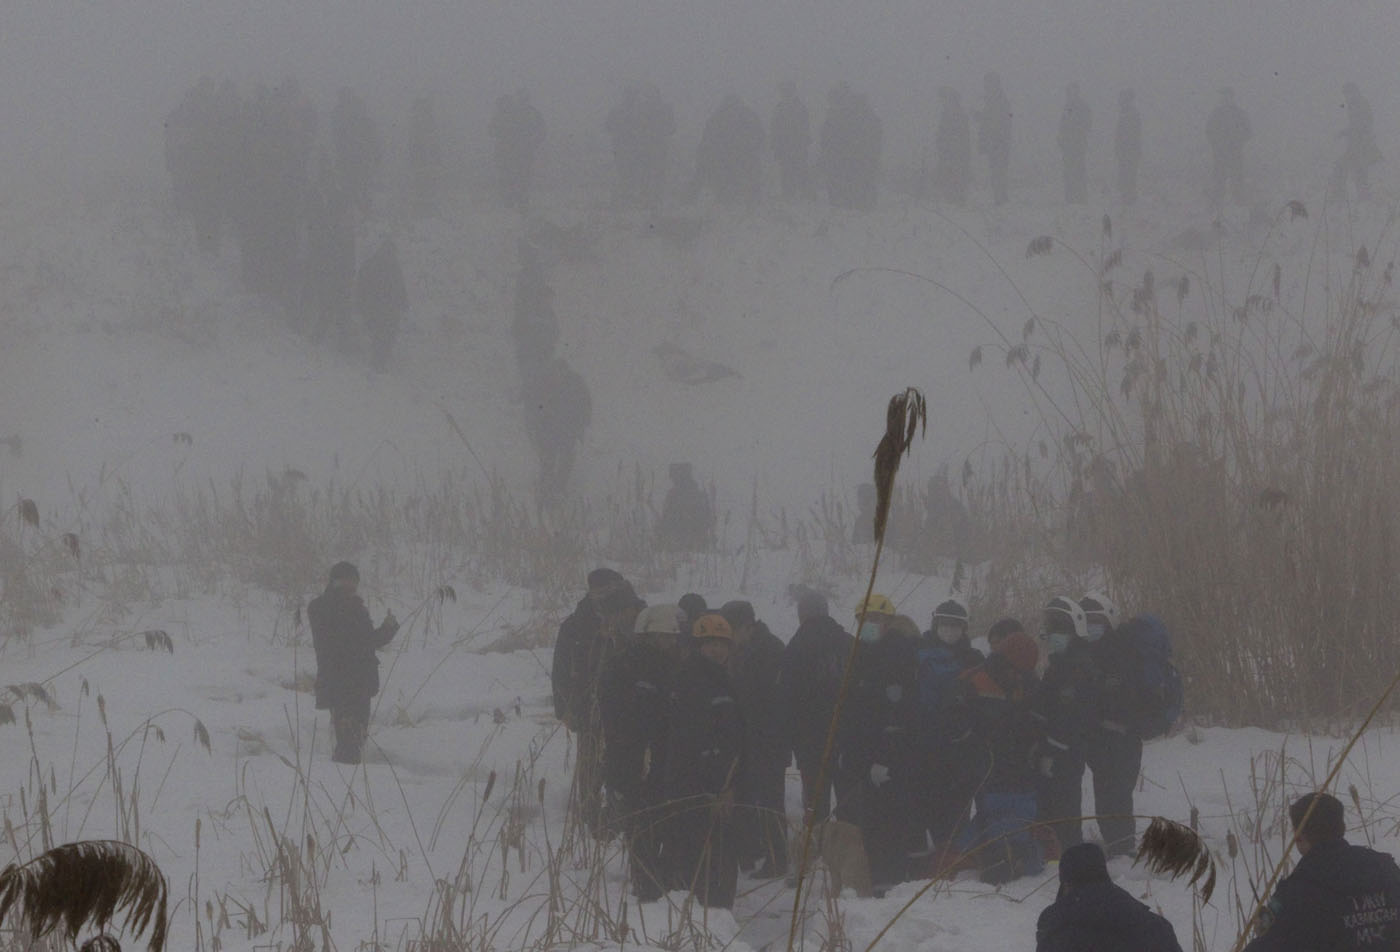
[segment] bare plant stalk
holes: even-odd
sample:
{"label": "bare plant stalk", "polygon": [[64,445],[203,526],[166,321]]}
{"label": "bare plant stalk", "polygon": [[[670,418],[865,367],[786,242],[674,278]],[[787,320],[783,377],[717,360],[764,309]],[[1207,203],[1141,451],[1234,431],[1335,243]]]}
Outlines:
{"label": "bare plant stalk", "polygon": [[[853,638],[843,669],[841,683],[829,724],[815,788],[818,795],[824,795],[839,720],[848,692],[860,640],[859,633],[867,615],[867,606],[873,591],[884,544],[894,481],[901,459],[911,452],[913,437],[917,431],[922,435],[926,428],[927,408],[923,394],[915,388],[907,388],[903,392],[892,397],[888,405],[886,430],[874,453],[874,472],[877,498],[874,518],[875,552],[871,570],[857,620],[857,636]],[[816,810],[810,805],[804,810],[802,851],[797,871],[787,950],[793,952],[802,908],[804,882],[809,862]]]}

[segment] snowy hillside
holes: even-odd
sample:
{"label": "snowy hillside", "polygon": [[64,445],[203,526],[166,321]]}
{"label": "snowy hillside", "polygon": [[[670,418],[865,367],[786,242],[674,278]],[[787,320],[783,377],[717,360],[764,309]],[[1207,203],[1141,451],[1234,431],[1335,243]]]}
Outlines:
{"label": "snowy hillside", "polygon": [[[354,770],[328,762],[329,727],[308,693],[313,666],[301,608],[316,588],[259,586],[223,567],[141,561],[131,540],[149,533],[153,553],[173,535],[177,499],[297,470],[309,486],[428,496],[447,484],[482,488],[495,472],[523,504],[531,495],[536,466],[526,438],[509,330],[518,240],[528,235],[546,250],[566,356],[588,382],[595,410],[574,478],[602,537],[609,499],[624,507],[634,468],[662,494],[668,461],[690,460],[731,518],[721,554],[623,568],[656,604],[696,588],[715,604],[743,594],[784,640],[797,624],[787,585],[810,580],[822,554],[745,540],[751,498],[768,526],[779,509],[805,516],[825,492],[853,504],[893,393],[917,385],[929,396],[930,426],[899,482],[919,486],[942,464],[985,466],[1046,436],[1004,354],[1033,316],[1095,348],[1101,265],[1121,248],[1112,276],[1127,287],[1152,268],[1161,287],[1192,276],[1184,307],[1235,306],[1277,261],[1286,297],[1349,271],[1356,248],[1385,235],[1382,210],[1322,212],[1305,192],[1215,221],[1197,208],[1148,196],[1134,209],[1071,208],[1018,193],[1007,208],[938,209],[890,201],[870,216],[771,203],[754,212],[680,206],[659,219],[610,211],[591,194],[545,193],[529,220],[465,196],[423,221],[378,214],[358,237],[395,234],[408,272],[410,315],[388,372],[304,341],[267,302],[240,289],[233,242],[215,260],[201,256],[156,189],[136,188],[102,201],[0,207],[0,465],[6,586],[16,585],[15,550],[56,587],[54,616],[1,649],[15,723],[0,727],[6,862],[72,838],[127,837],[155,856],[171,881],[172,949],[504,949],[616,945],[693,948],[677,897],[638,909],[625,902],[624,865],[614,842],[601,857],[562,837],[573,749],[551,712],[547,639],[601,543],[533,591],[492,576],[492,563],[433,541],[366,537],[357,551],[313,554],[361,560],[372,614],[392,608],[405,625],[384,658],[367,764]],[[1214,902],[1194,911],[1191,891],[1115,860],[1113,876],[1172,920],[1184,945],[1198,929],[1205,949],[1230,949],[1244,904],[1282,848],[1281,807],[1320,779],[1345,740],[1199,726],[1147,745],[1137,809],[1199,824],[1221,864]],[[997,890],[964,877],[924,895],[881,942],[890,949],[967,950],[1029,946],[1037,913],[1054,897],[1054,869]],[[783,948],[793,892],[780,883],[743,882],[734,915],[711,912],[705,926],[728,949]],[[1353,836],[1394,843],[1395,735],[1377,731],[1353,754],[1340,785],[1354,784],[1364,817]],[[905,884],[884,898],[840,903],[850,947],[863,949],[922,884]],[[878,585],[921,621],[950,584],[893,567]],[[829,579],[845,622],[871,553],[862,546],[852,571]],[[734,370],[710,382],[685,382],[670,353]],[[813,949],[833,924],[814,906],[804,930]],[[83,542],[83,558],[66,564],[56,540],[71,531]],[[39,527],[21,522],[16,497],[38,502]],[[1045,388],[1066,392],[1046,350]],[[799,816],[796,771],[789,771],[789,817]],[[1308,219],[1282,214],[1295,197],[1314,209]],[[1027,255],[1039,235],[1057,239],[1051,254]]]}

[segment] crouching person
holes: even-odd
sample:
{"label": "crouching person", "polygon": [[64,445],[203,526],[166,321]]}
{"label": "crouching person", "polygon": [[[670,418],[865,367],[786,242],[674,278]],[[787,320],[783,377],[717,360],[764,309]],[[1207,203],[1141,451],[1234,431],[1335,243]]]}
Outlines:
{"label": "crouching person", "polygon": [[726,670],[735,635],[727,621],[718,613],[703,613],[696,621],[691,632],[697,649],[680,666],[671,695],[669,736],[666,758],[666,840],[663,848],[676,886],[692,890],[706,907],[732,908],[737,887],[738,859],[734,843],[733,822],[736,788],[744,770],[744,722]]}
{"label": "crouching person", "polygon": [[1079,952],[1090,949],[1130,949],[1136,952],[1182,952],[1171,924],[1109,879],[1104,851],[1096,843],[1082,843],[1068,848],[1061,857],[1059,871],[1060,883],[1056,900],[1042,912],[1037,923],[1036,952]]}
{"label": "crouching person", "polygon": [[1336,798],[1323,792],[1302,796],[1289,807],[1290,819],[1297,833],[1297,845],[1301,857],[1292,873],[1280,882],[1260,922],[1261,934],[1247,946],[1245,952],[1288,952],[1318,949],[1340,952],[1355,950],[1400,948],[1400,870],[1391,855],[1345,841],[1344,805]]}
{"label": "crouching person", "polygon": [[669,718],[668,705],[680,659],[678,618],[680,610],[678,605],[658,605],[645,608],[636,619],[632,636],[620,640],[601,673],[598,697],[603,733],[603,773],[608,792],[609,812],[626,841],[633,891],[640,901],[655,901],[665,892],[667,880],[662,863],[662,806]]}
{"label": "crouching person", "polygon": [[330,569],[328,584],[324,592],[309,604],[307,610],[317,667],[316,684],[316,708],[330,710],[335,740],[332,761],[346,764],[360,764],[371,711],[371,700],[380,688],[376,651],[388,644],[398,630],[398,623],[390,611],[377,629],[357,591],[360,573],[350,562],[339,562]]}

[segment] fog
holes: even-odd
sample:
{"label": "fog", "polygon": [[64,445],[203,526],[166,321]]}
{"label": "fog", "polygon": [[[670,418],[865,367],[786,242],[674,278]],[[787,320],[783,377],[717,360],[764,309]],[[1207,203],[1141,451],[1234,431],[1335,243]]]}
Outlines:
{"label": "fog", "polygon": [[432,92],[451,141],[482,149],[490,105],[498,93],[530,87],[555,139],[595,146],[603,117],[624,82],[653,81],[675,106],[683,143],[689,141],[723,92],[737,91],[765,114],[780,80],[794,80],[819,117],[825,90],[843,78],[868,92],[885,123],[886,167],[913,164],[932,133],[937,86],[955,84],[975,109],[983,71],[999,69],[1016,112],[1014,168],[1055,176],[1054,132],[1066,82],[1079,81],[1095,114],[1091,164],[1107,164],[1117,91],[1133,85],[1144,117],[1146,168],[1185,173],[1204,164],[1203,124],[1220,86],[1232,85],[1255,125],[1254,151],[1269,158],[1268,175],[1316,171],[1335,157],[1342,82],[1355,80],[1377,106],[1377,138],[1386,153],[1397,128],[1385,105],[1400,99],[1394,63],[1395,7],[1389,0],[1352,0],[1346,3],[1062,0],[989,0],[978,4],[849,0],[621,0],[379,3],[368,0],[231,3],[149,0],[128,4],[79,4],[13,0],[0,15],[0,110],[7,189],[43,176],[63,186],[116,172],[159,170],[161,120],[199,75],[234,78],[241,86],[293,77],[322,109],[342,84],[357,88],[392,133],[413,95]]}

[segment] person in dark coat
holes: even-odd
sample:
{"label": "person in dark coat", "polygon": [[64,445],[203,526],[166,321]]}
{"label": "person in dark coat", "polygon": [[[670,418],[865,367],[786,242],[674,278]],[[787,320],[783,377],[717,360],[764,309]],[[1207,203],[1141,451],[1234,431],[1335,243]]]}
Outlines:
{"label": "person in dark coat", "polygon": [[528,197],[537,155],[546,138],[545,122],[542,115],[530,101],[528,90],[521,89],[512,94],[505,94],[498,98],[488,132],[494,140],[494,156],[502,199],[508,207],[524,212],[528,204]]}
{"label": "person in dark coat", "polygon": [[668,489],[656,527],[657,543],[665,551],[703,551],[714,546],[714,515],[709,497],[696,482],[691,462],[675,462],[670,464],[668,471],[671,484]]}
{"label": "person in dark coat", "polygon": [[932,613],[930,630],[922,634],[917,651],[917,676],[919,745],[925,779],[923,785],[922,818],[935,849],[945,846],[960,828],[964,829],[975,790],[982,779],[974,752],[972,731],[960,676],[984,663],[984,656],[970,645],[968,608],[958,599],[952,598],[940,603]]}
{"label": "person in dark coat", "polygon": [[1019,629],[1000,638],[985,662],[961,675],[968,694],[967,705],[972,734],[973,765],[979,781],[969,843],[978,848],[976,856],[980,881],[996,885],[1039,872],[1044,863],[1031,826],[1036,822],[1036,774],[1032,758],[1039,733],[1029,711],[1036,684],[1035,671],[1040,652],[1034,639]]}
{"label": "person in dark coat", "polygon": [[539,463],[538,499],[543,503],[558,501],[566,490],[579,446],[591,421],[592,408],[591,397],[586,381],[561,355],[536,368],[525,365],[522,391],[526,433],[536,452]]}
{"label": "person in dark coat", "polygon": [[831,90],[820,134],[820,163],[832,207],[872,210],[876,205],[879,173],[883,139],[882,123],[866,95],[855,91],[843,81]]}
{"label": "person in dark coat", "polygon": [[791,759],[790,708],[782,675],[784,644],[762,621],[756,619],[752,604],[746,601],[729,601],[720,610],[736,637],[729,663],[732,683],[745,721],[745,769],[739,788],[739,809],[736,819],[737,850],[741,868],[755,867],[754,875],[765,880],[787,875],[787,828],[785,806],[785,776]]}
{"label": "person in dark coat", "polygon": [[697,150],[695,175],[690,192],[693,201],[704,190],[710,190],[720,204],[754,206],[759,199],[762,175],[761,157],[764,138],[763,124],[757,113],[743,102],[737,94],[728,94],[705,123]]}
{"label": "person in dark coat", "polygon": [[560,324],[553,305],[554,291],[549,285],[539,249],[522,238],[518,245],[520,267],[514,290],[511,332],[517,363],[522,375],[528,375],[545,365],[554,355],[560,335]]}
{"label": "person in dark coat", "polygon": [[796,84],[784,81],[779,88],[779,100],[774,109],[770,121],[769,136],[774,157],[779,167],[782,196],[785,201],[815,198],[815,191],[811,179],[809,152],[812,140],[808,108],[798,94]]}
{"label": "person in dark coat", "polygon": [[1077,601],[1067,596],[1057,596],[1049,601],[1043,613],[1041,639],[1049,662],[1031,709],[1041,734],[1036,753],[1038,809],[1041,821],[1049,821],[1063,850],[1082,842],[1082,784],[1087,749],[1098,722],[1099,704],[1097,673],[1086,637],[1087,625],[1084,611]]}
{"label": "person in dark coat", "polygon": [[1003,90],[999,73],[989,71],[984,77],[984,92],[982,109],[976,114],[978,150],[987,157],[990,185],[995,205],[1003,205],[1008,199],[1008,183],[1012,112],[1010,102]]}
{"label": "person in dark coat", "polygon": [[367,216],[371,206],[371,190],[383,160],[383,143],[382,136],[363,99],[350,88],[341,88],[331,115],[331,133],[335,158],[335,171],[361,216]]}
{"label": "person in dark coat", "polygon": [[1211,111],[1207,121],[1206,134],[1213,158],[1210,198],[1212,203],[1217,205],[1225,201],[1227,190],[1236,202],[1243,201],[1244,172],[1243,149],[1252,132],[1247,112],[1236,103],[1233,88],[1221,89],[1219,104]]}
{"label": "person in dark coat", "polygon": [[1369,181],[1369,167],[1383,159],[1375,139],[1373,110],[1355,82],[1346,82],[1343,88],[1343,101],[1347,122],[1340,135],[1346,142],[1346,148],[1336,165],[1329,183],[1329,195],[1332,200],[1346,200],[1348,181],[1355,183],[1356,199],[1367,202],[1371,196]]}
{"label": "person in dark coat", "polygon": [[1056,900],[1040,914],[1036,931],[1036,952],[1182,952],[1174,931],[1169,922],[1110,880],[1103,851],[1095,844],[1085,843],[1069,848],[1060,859],[1059,874],[1060,883]]}
{"label": "person in dark coat", "polygon": [[1117,629],[1117,608],[1103,593],[1089,593],[1080,602],[1086,616],[1086,636],[1098,677],[1098,713],[1086,747],[1086,764],[1093,776],[1094,810],[1108,857],[1135,853],[1136,839],[1133,797],[1141,767],[1143,744],[1140,714],[1142,704],[1139,671],[1141,663],[1138,651],[1125,632]]}
{"label": "person in dark coat", "polygon": [[375,627],[363,602],[357,593],[360,572],[350,562],[338,562],[330,569],[328,586],[321,595],[311,601],[307,609],[317,667],[316,682],[316,708],[330,710],[335,740],[332,761],[346,764],[360,764],[369,721],[371,700],[380,688],[376,651],[387,645],[397,632],[399,626],[392,612],[388,612],[380,625]]}
{"label": "person in dark coat", "polygon": [[1114,151],[1120,200],[1125,204],[1134,204],[1137,194],[1137,174],[1142,155],[1142,127],[1140,113],[1135,104],[1134,90],[1124,89],[1119,94],[1119,112],[1115,127]]}
{"label": "person in dark coat", "polygon": [[792,749],[802,781],[804,809],[812,812],[813,822],[820,822],[829,816],[835,764],[829,764],[824,786],[817,786],[831,720],[852,638],[830,615],[826,597],[818,592],[808,590],[799,597],[797,604],[798,628],[784,649],[781,675],[790,712]]}
{"label": "person in dark coat", "polygon": [[733,631],[720,613],[707,613],[697,619],[693,632],[698,649],[680,665],[671,696],[665,784],[667,811],[665,852],[674,887],[691,890],[706,907],[732,908],[737,888],[738,862],[733,833],[734,808],[745,759],[745,723],[726,668],[733,644]]}
{"label": "person in dark coat", "polygon": [[376,371],[386,370],[392,347],[408,305],[405,282],[394,239],[385,236],[373,253],[360,267],[355,280],[356,304],[367,330],[370,342],[371,363]]}
{"label": "person in dark coat", "polygon": [[408,155],[410,200],[415,213],[426,214],[434,211],[438,199],[442,173],[442,151],[441,140],[431,101],[426,95],[413,99],[408,124]]}
{"label": "person in dark coat", "polygon": [[835,816],[860,827],[876,890],[907,880],[913,876],[912,859],[926,851],[920,792],[926,776],[921,772],[918,745],[917,650],[918,626],[896,612],[885,596],[872,596],[872,601],[883,600],[886,611],[867,610],[847,698],[838,728],[838,769],[842,779]]}
{"label": "person in dark coat", "polygon": [[1065,201],[1070,204],[1083,204],[1087,202],[1087,161],[1088,141],[1092,123],[1092,114],[1089,105],[1083,98],[1077,83],[1071,83],[1066,89],[1066,103],[1060,119],[1057,142],[1062,153],[1065,195]]}
{"label": "person in dark coat", "polygon": [[601,789],[603,780],[601,753],[602,727],[597,690],[598,681],[610,653],[612,636],[620,618],[618,608],[636,613],[641,606],[630,584],[615,570],[597,567],[587,577],[588,592],[560,627],[554,650],[551,674],[555,714],[576,739],[577,751],[573,795],[585,828],[596,835],[604,830]]}
{"label": "person in dark coat", "polygon": [[682,612],[680,624],[680,644],[683,655],[688,655],[694,647],[692,631],[695,622],[700,615],[709,611],[705,598],[697,593],[688,593],[679,598],[678,605]]}
{"label": "person in dark coat", "polygon": [[1279,883],[1259,924],[1259,935],[1245,948],[1245,952],[1302,952],[1325,949],[1329,952],[1360,952],[1364,950],[1392,950],[1400,948],[1400,869],[1390,854],[1347,843],[1343,803],[1328,793],[1310,793],[1291,803],[1289,811],[1301,857],[1291,873]]}
{"label": "person in dark coat", "polygon": [[354,332],[356,260],[353,205],[350,192],[343,186],[335,172],[327,165],[322,170],[316,187],[308,192],[306,216],[306,303],[309,310],[309,338],[316,343],[330,336],[341,353],[349,353],[354,347]]}
{"label": "person in dark coat", "polygon": [[966,203],[972,176],[972,137],[969,117],[961,105],[959,93],[954,87],[944,86],[938,89],[940,109],[934,140],[936,159],[934,174],[935,193],[940,200],[957,205]]}
{"label": "person in dark coat", "polygon": [[669,726],[669,700],[681,659],[678,638],[679,605],[655,605],[644,609],[635,621],[633,633],[611,654],[600,676],[598,696],[603,737],[603,774],[608,793],[608,811],[614,827],[621,831],[626,841],[633,892],[641,902],[654,901],[664,893],[668,880],[663,864],[664,830],[662,812]]}

